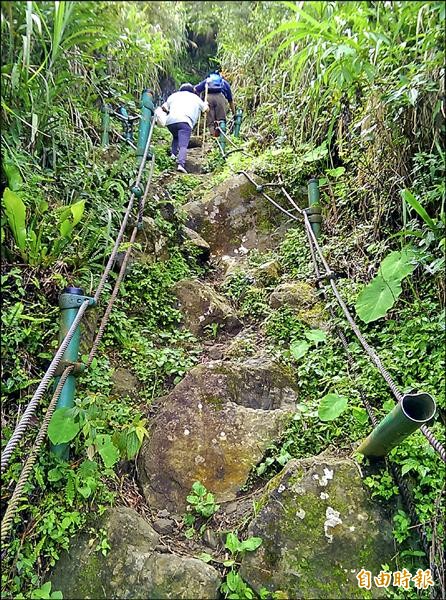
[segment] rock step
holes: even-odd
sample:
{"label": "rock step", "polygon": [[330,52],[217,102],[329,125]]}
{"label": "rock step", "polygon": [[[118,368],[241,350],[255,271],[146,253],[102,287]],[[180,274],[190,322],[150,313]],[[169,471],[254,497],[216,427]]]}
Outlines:
{"label": "rock step", "polygon": [[153,508],[165,508],[177,513],[183,511],[186,505],[186,498],[194,481],[199,480],[216,496],[217,501],[233,500],[247,481],[252,468],[259,462],[268,446],[281,435],[293,412],[297,398],[296,387],[290,375],[281,367],[267,357],[237,363],[214,361],[196,366],[186,376],[164,399],[159,414],[151,429],[149,439],[143,444],[137,461],[139,480],[148,504]]}

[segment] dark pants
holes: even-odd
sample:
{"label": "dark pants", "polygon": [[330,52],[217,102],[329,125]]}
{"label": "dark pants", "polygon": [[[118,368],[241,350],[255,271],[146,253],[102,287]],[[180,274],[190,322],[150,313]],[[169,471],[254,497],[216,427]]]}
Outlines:
{"label": "dark pants", "polygon": [[207,114],[207,124],[209,128],[211,135],[215,135],[215,126],[218,121],[226,120],[226,111],[227,101],[225,97],[222,93],[208,93],[207,100],[209,106],[209,110]]}
{"label": "dark pants", "polygon": [[172,154],[177,155],[178,153],[178,164],[185,168],[187,150],[192,130],[189,124],[185,122],[179,122],[167,126],[173,137],[171,148]]}

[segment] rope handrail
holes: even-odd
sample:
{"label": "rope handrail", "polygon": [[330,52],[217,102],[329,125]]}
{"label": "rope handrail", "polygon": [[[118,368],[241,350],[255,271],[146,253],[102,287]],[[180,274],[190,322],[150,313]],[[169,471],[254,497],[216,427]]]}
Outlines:
{"label": "rope handrail", "polygon": [[27,429],[36,410],[39,402],[43,396],[60,363],[61,359],[77,328],[89,304],[89,300],[85,300],[80,307],[74,320],[65,337],[59,347],[44,376],[39,384],[12,435],[5,447],[2,453],[1,462],[1,472],[3,473],[15,448]]}
{"label": "rope handrail", "polygon": [[[373,348],[368,344],[343,300],[333,279],[333,272],[330,268],[324,256],[312,229],[306,211],[300,209],[282,185],[281,192],[304,219],[304,225],[310,240],[311,240],[324,267],[325,271],[325,275],[329,280],[331,286],[335,297],[346,318],[359,341],[385,380],[398,402],[401,402],[403,396],[388,372],[383,365],[380,358]],[[431,446],[439,455],[442,460],[446,463],[446,450],[439,440],[437,440],[426,425],[422,425],[420,430]],[[273,205],[286,215],[292,219],[298,221],[298,218],[283,207],[262,190],[259,192]],[[242,174],[253,184],[259,186],[254,180],[244,169],[236,172]],[[230,167],[234,174],[236,171]]]}
{"label": "rope handrail", "polygon": [[47,410],[41,427],[39,431],[32,449],[26,462],[23,468],[13,493],[7,507],[1,523],[1,542],[3,543],[7,536],[12,525],[14,514],[20,500],[21,495],[26,484],[27,480],[36,461],[41,447],[45,439],[50,421],[55,409],[63,387],[68,376],[74,368],[71,364],[70,366],[66,367],[62,374]]}
{"label": "rope handrail", "polygon": [[[39,402],[43,396],[60,363],[63,355],[86,311],[89,301],[85,300],[81,306],[73,322],[66,335],[62,341],[54,357],[26,409],[20,421],[16,427],[11,437],[3,450],[1,460],[1,474],[8,464],[14,450],[20,440],[27,429],[32,417],[36,410]],[[95,293],[94,300],[96,304],[100,297],[113,265],[115,261],[119,246],[122,240],[134,202],[135,195],[132,191],[128,203],[114,246]],[[153,119],[137,176],[135,187],[139,186],[141,181],[143,172],[147,159],[155,123]]]}
{"label": "rope handrail", "polygon": [[[3,542],[10,530],[14,514],[20,501],[21,494],[30,474],[46,436],[50,420],[55,410],[67,377],[74,370],[74,365],[68,365],[62,374],[50,403],[30,454],[23,468],[12,496],[8,503],[1,525],[1,541]],[[82,304],[71,326],[59,348],[51,364],[34,395],[25,412],[9,441],[2,455],[2,473],[7,464],[12,453],[27,427],[40,399],[45,391],[61,360],[62,356],[91,301],[85,300]],[[154,166],[154,155],[152,155],[151,166],[147,183],[138,210],[138,218],[133,230],[119,273],[102,319],[88,358],[86,368],[91,365],[103,335],[123,278],[138,230],[138,226],[142,219],[145,201],[147,197],[152,179]],[[112,253],[100,281],[95,297],[95,302],[99,298],[115,259],[134,201],[135,194],[132,192]],[[155,122],[153,118],[145,149],[138,172],[135,187],[140,185],[142,175],[147,159]]]}

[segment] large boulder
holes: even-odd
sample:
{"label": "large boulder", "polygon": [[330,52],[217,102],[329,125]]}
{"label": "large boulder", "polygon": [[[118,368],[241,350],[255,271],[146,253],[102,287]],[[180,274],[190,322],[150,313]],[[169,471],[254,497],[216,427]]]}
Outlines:
{"label": "large boulder", "polygon": [[232,176],[205,194],[203,198],[189,202],[183,206],[188,216],[186,225],[199,233],[210,244],[212,254],[216,256],[228,255],[233,256],[246,254],[252,248],[263,250],[275,248],[282,238],[288,227],[286,218],[259,193],[256,188],[243,174]]}
{"label": "large boulder", "polygon": [[[69,599],[184,599],[195,598],[204,600],[218,598],[218,589],[221,582],[217,571],[200,560],[155,552],[159,536],[142,517],[128,507],[111,508],[97,525],[95,529],[97,533],[92,535],[82,534],[75,537],[68,551],[63,553],[55,568],[51,578],[53,589],[62,591],[64,598]],[[105,556],[96,547],[100,538],[105,535],[110,548]]]}
{"label": "large boulder", "polygon": [[186,498],[194,481],[199,480],[216,495],[217,501],[225,501],[234,499],[247,480],[251,470],[261,459],[267,447],[280,436],[294,409],[296,398],[296,387],[288,373],[268,358],[245,361],[240,364],[218,361],[195,366],[163,401],[163,405],[152,427],[149,438],[142,446],[138,459],[139,480],[148,503],[155,508],[166,508],[175,512],[182,512],[186,505]]}
{"label": "large boulder", "polygon": [[[263,542],[259,549],[243,558],[241,572],[242,577],[258,592],[263,586],[270,590],[282,590],[290,598],[362,598],[364,593],[358,586],[356,575],[362,568],[378,574],[383,563],[391,564],[394,553],[391,524],[380,508],[372,503],[362,484],[360,473],[354,461],[322,455],[307,459],[290,461],[285,469],[269,483],[263,500],[263,507],[249,528],[249,534],[262,537]],[[379,594],[379,589],[372,587],[372,594]]]}
{"label": "large boulder", "polygon": [[231,333],[237,333],[243,325],[237,317],[233,308],[227,303],[226,299],[215,291],[213,287],[202,282],[197,279],[186,279],[178,282],[173,286],[173,292],[177,298],[179,307],[183,315],[183,321],[185,325],[194,335],[198,336],[204,333],[205,327],[213,323],[217,324],[219,328]]}

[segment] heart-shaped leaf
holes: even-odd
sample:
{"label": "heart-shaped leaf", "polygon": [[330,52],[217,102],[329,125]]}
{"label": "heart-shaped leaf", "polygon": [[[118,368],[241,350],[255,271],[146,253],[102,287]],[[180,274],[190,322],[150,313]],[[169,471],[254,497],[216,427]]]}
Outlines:
{"label": "heart-shaped leaf", "polygon": [[297,360],[298,360],[304,356],[307,352],[310,346],[309,345],[306,341],[295,341],[297,342],[293,342],[290,346],[290,351],[292,356]]}
{"label": "heart-shaped leaf", "polygon": [[319,406],[318,413],[319,418],[323,421],[329,421],[333,420],[343,413],[347,407],[348,403],[348,399],[346,397],[333,393],[329,393],[322,398]]}
{"label": "heart-shaped leaf", "polygon": [[318,330],[311,330],[305,333],[305,337],[310,341],[314,342],[317,345],[322,342],[326,342],[327,336],[326,332],[316,329]]}
{"label": "heart-shaped leaf", "polygon": [[394,304],[401,293],[402,289],[399,281],[395,282],[386,282],[379,274],[365,287],[359,295],[355,305],[356,311],[361,320],[367,323],[374,321],[386,315],[388,311]]}
{"label": "heart-shaped leaf", "polygon": [[53,415],[49,424],[48,431],[48,436],[53,444],[57,444],[69,442],[76,436],[80,429],[80,425],[79,422],[74,420],[72,413],[73,412],[70,408],[64,407],[56,410]]}

